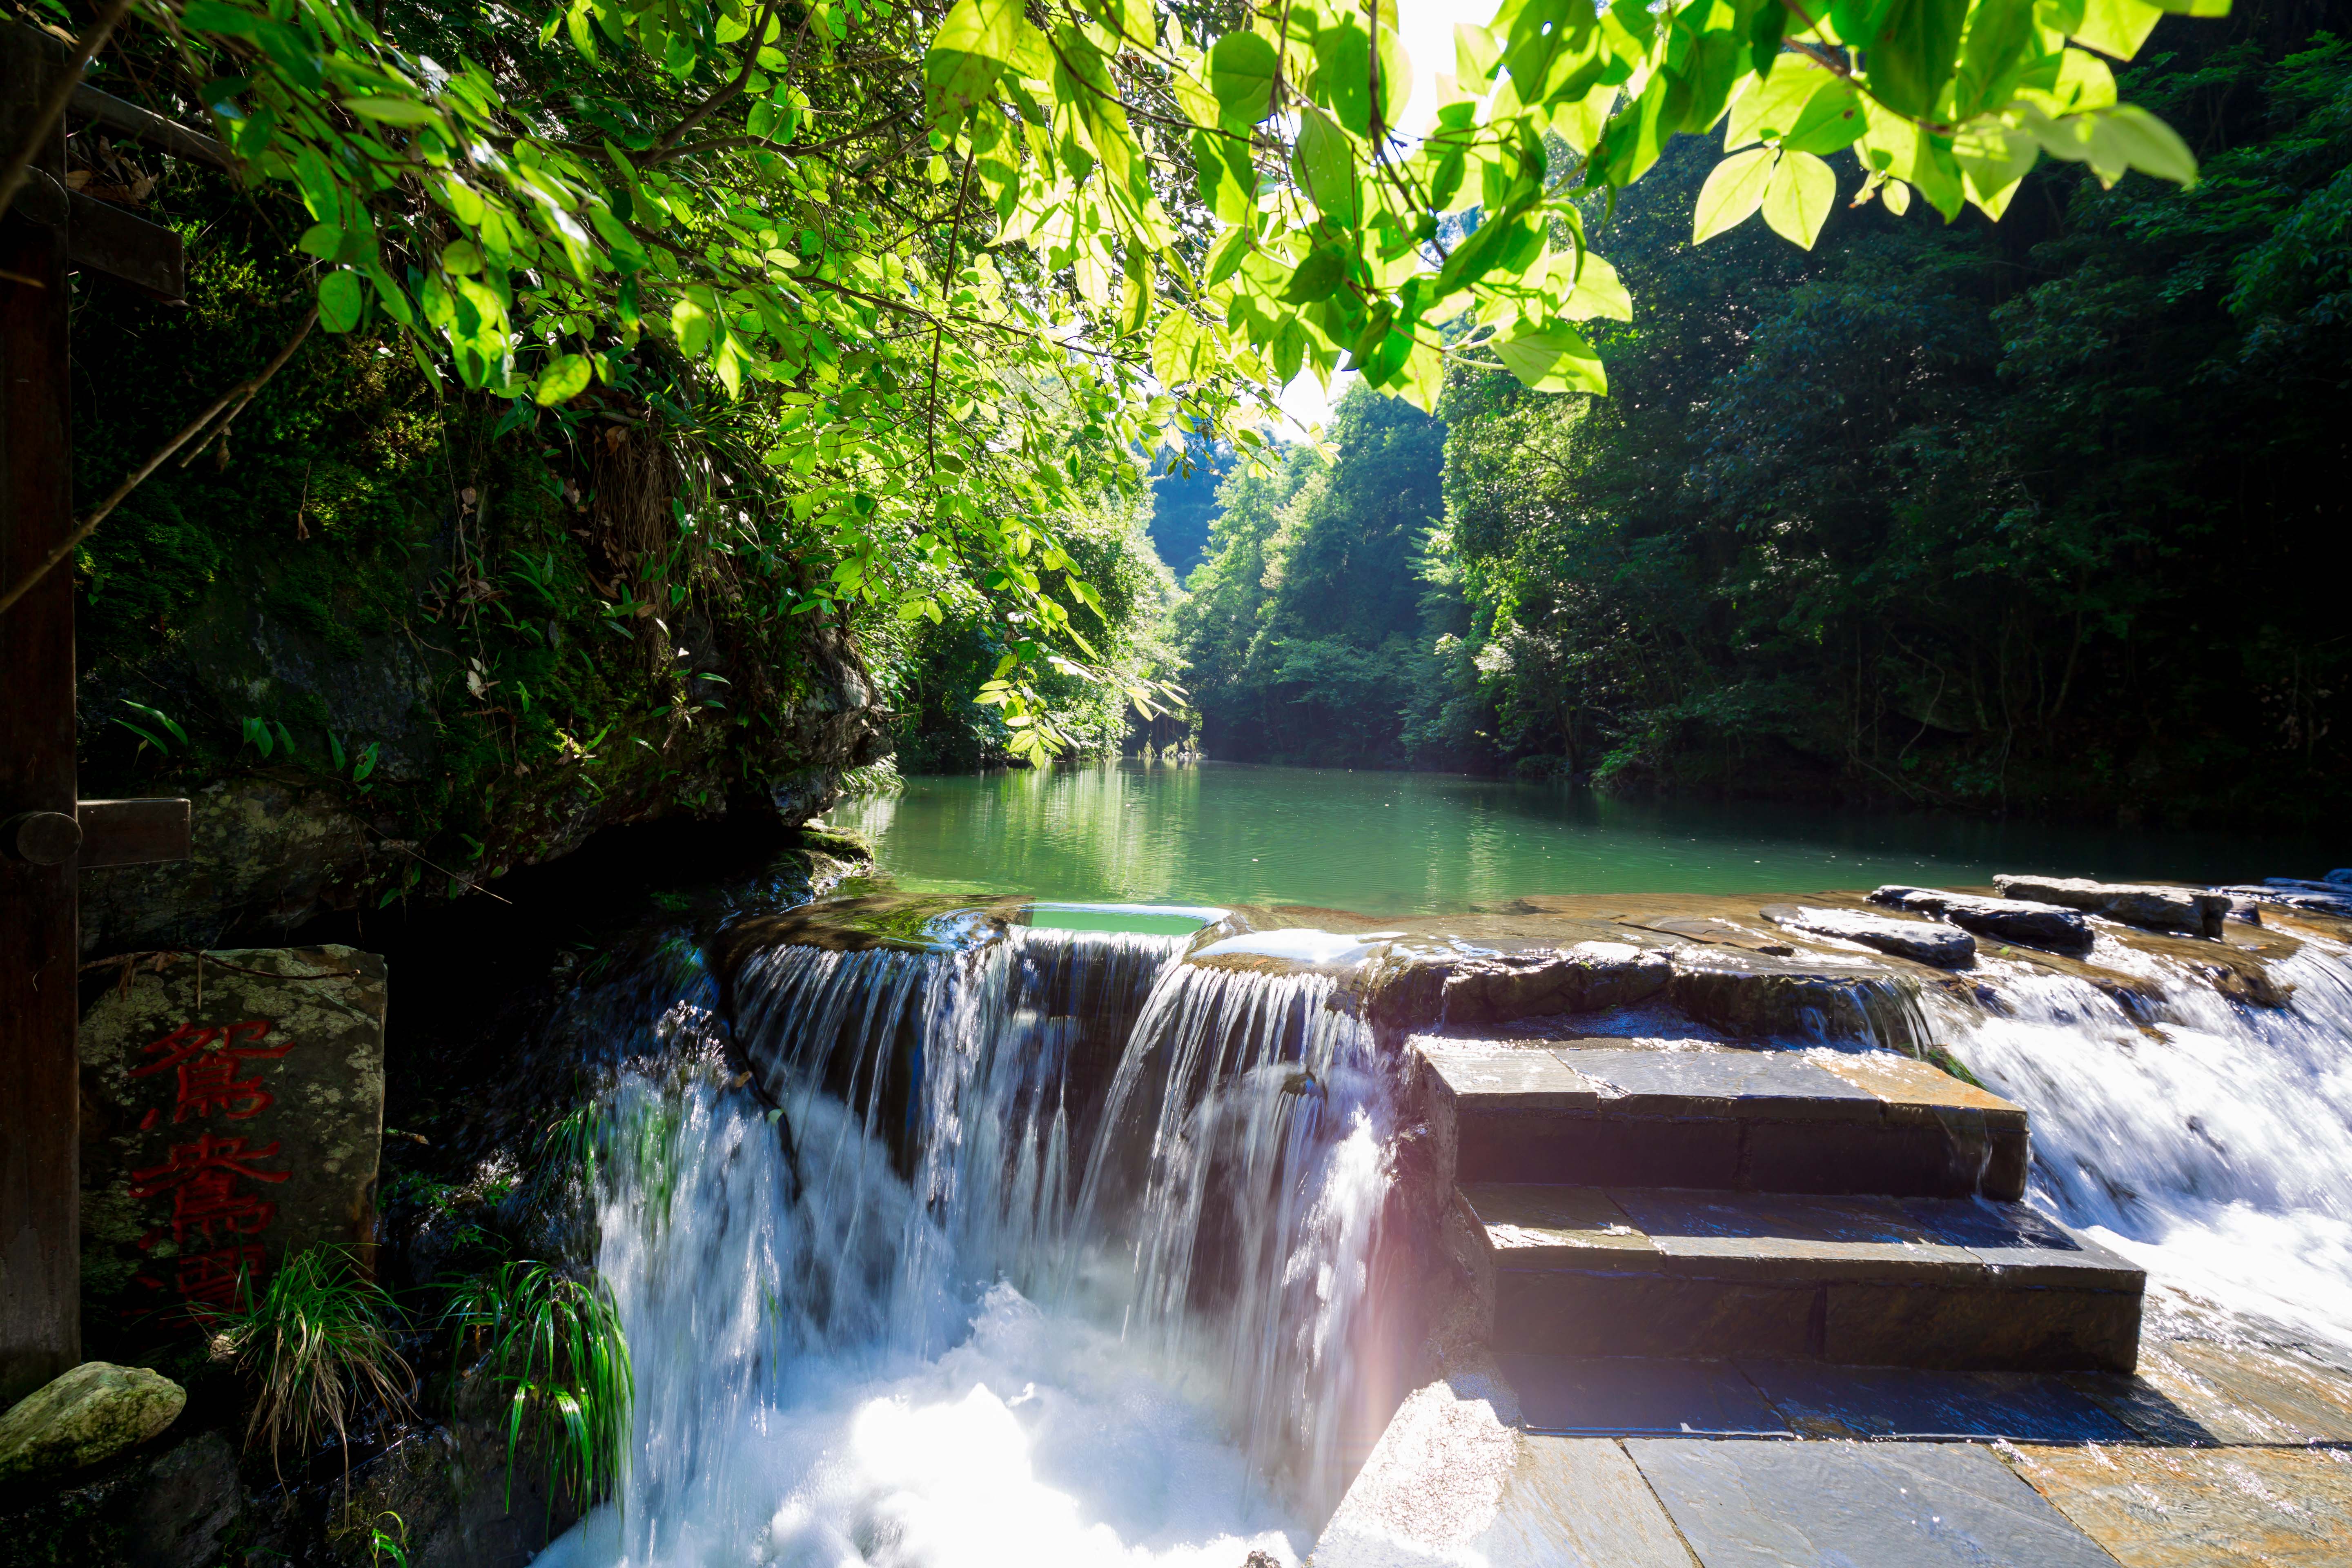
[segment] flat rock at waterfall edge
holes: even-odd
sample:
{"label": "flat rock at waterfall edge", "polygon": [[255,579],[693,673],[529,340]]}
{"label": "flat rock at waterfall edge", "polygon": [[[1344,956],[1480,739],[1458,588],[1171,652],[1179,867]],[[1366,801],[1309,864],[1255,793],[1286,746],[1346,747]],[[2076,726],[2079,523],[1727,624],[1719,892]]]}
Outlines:
{"label": "flat rock at waterfall edge", "polygon": [[1870,901],[1884,906],[1944,917],[1963,929],[1998,941],[2049,948],[2067,953],[2088,952],[2094,944],[2094,934],[2084,914],[2063,906],[1898,885],[1885,885],[1871,892]]}
{"label": "flat rock at waterfall edge", "polygon": [[2017,1473],[2124,1568],[2213,1568],[2221,1564],[2263,1564],[2267,1568],[2341,1568],[2352,1532],[2352,1458],[2338,1451],[2242,1447],[2206,1449],[2021,1446],[2011,1458]]}
{"label": "flat rock at waterfall edge", "polygon": [[2227,895],[2187,888],[2147,884],[2110,884],[2089,879],[2000,874],[1993,880],[2001,897],[2074,909],[2129,924],[2162,931],[2177,931],[2207,937],[2219,937],[2231,900]]}
{"label": "flat rock at waterfall edge", "polygon": [[1977,943],[1965,931],[1924,921],[1907,921],[1850,910],[1787,904],[1765,905],[1760,915],[1776,924],[1816,935],[1856,942],[1874,950],[1938,967],[1958,967],[1973,962]]}

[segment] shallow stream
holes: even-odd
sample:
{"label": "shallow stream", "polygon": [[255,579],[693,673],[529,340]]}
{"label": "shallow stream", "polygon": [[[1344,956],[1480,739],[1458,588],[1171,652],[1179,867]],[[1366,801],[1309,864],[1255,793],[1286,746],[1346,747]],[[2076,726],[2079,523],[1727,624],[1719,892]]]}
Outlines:
{"label": "shallow stream", "polygon": [[[1209,765],[927,781],[834,815],[877,837],[882,866],[903,888],[1150,907],[940,936],[930,951],[773,945],[737,968],[730,1037],[710,977],[689,978],[609,1096],[596,1194],[600,1267],[615,1288],[637,1365],[636,1438],[624,1492],[540,1559],[545,1564],[1063,1565],[1297,1563],[1368,1441],[1360,1413],[1402,1391],[1362,1387],[1377,1304],[1368,1273],[1395,1157],[1397,1086],[1324,974],[1201,968],[1177,962],[1188,931],[1223,905],[1285,900],[1383,915],[1453,913],[1546,893],[1782,893],[1887,882],[1981,886],[1996,868],[2206,879],[2321,871],[2293,847],[1878,819],[1626,807],[1527,785]],[[1965,1063],[2033,1115],[2032,1203],[2122,1249],[2150,1270],[2150,1331],[2352,1348],[2352,957],[2317,940],[2284,964],[2294,995],[2282,1009],[2233,1005],[2183,968],[2103,940],[2096,962],[2137,974],[2147,994],[2128,1011],[2086,982],[1988,956],[1971,1005],[1929,997],[1929,1023]],[[1307,960],[1349,963],[1377,932],[1278,932]]]}

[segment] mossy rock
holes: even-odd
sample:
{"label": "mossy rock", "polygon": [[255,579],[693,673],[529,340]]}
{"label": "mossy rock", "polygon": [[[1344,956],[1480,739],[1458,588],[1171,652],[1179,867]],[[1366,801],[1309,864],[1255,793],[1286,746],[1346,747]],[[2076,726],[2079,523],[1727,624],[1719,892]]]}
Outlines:
{"label": "mossy rock", "polygon": [[185,1389],[152,1371],[88,1361],[50,1381],[0,1416],[0,1480],[79,1469],[99,1464],[160,1434],[177,1418],[186,1401]]}

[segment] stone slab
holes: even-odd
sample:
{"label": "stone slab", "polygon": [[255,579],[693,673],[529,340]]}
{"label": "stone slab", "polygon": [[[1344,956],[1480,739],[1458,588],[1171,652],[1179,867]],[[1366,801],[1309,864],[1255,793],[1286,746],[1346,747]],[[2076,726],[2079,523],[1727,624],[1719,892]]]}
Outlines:
{"label": "stone slab", "polygon": [[1551,1053],[1595,1089],[1601,1110],[1636,1116],[1768,1116],[1810,1120],[1877,1120],[1881,1102],[1876,1096],[1813,1064],[1800,1053],[1773,1051],[1626,1048],[1613,1042],[1557,1047]]}
{"label": "stone slab", "polygon": [[1415,1038],[1414,1045],[1458,1106],[1475,1106],[1477,1110],[1536,1110],[1591,1113],[1598,1108],[1601,1091],[1550,1052],[1533,1047]]}
{"label": "stone slab", "polygon": [[83,1013],[79,1039],[83,1095],[82,1240],[86,1313],[132,1337],[236,1299],[240,1271],[257,1283],[292,1249],[321,1245],[349,1248],[364,1268],[372,1265],[383,1102],[386,971],[383,958],[340,945],[170,955],[89,972],[97,993]]}
{"label": "stone slab", "polygon": [[1740,1437],[1790,1437],[1797,1434],[1739,1368],[1727,1362],[1634,1357],[1570,1357],[1532,1355],[1500,1357],[1500,1364],[1518,1394],[1523,1426],[1528,1431],[1570,1436],[1669,1436]]}
{"label": "stone slab", "polygon": [[1893,1199],[1820,1197],[1767,1194],[1697,1194],[1671,1189],[1616,1189],[1610,1194],[1636,1226],[1654,1240],[1668,1271],[1702,1277],[1784,1283],[1864,1279],[1960,1284],[1980,1279],[1983,1266],[1969,1249],[1940,1241],[1931,1227],[1916,1223]]}
{"label": "stone slab", "polygon": [[2050,1442],[2131,1442],[2134,1431],[2062,1377],[2048,1374],[1933,1371],[1904,1368],[1847,1367],[1794,1363],[1741,1363],[1738,1369],[1793,1431],[1806,1437],[1929,1440],[2008,1440]]}
{"label": "stone slab", "polygon": [[1681,1186],[1832,1194],[1861,1193],[2021,1196],[2030,1160],[2024,1111],[1928,1066],[1886,1052],[1759,1050],[1692,1042],[1633,1045],[1611,1037],[1525,1044],[1417,1036],[1412,1043],[1427,1068],[1432,1121],[1453,1153],[1457,1180]]}
{"label": "stone slab", "polygon": [[2018,1105],[1923,1061],[1891,1051],[1877,1050],[1862,1052],[1819,1049],[1805,1053],[1805,1060],[1895,1107],[1973,1111],[2022,1129],[2027,1123],[2027,1111]]}
{"label": "stone slab", "polygon": [[2108,884],[2088,879],[2008,875],[1995,876],[1995,887],[2004,898],[2058,905],[2156,930],[2179,931],[2206,937],[2219,937],[2231,900],[2226,895],[2193,889],[2159,885]]}
{"label": "stone slab", "polygon": [[1974,961],[1976,941],[1963,930],[1919,920],[1901,920],[1849,910],[1784,904],[1768,905],[1759,911],[1764,918],[1788,929],[1853,943],[1937,967],[1962,967]]}
{"label": "stone slab", "polygon": [[2144,1275],[2017,1204],[1466,1183],[1457,1193],[1494,1274],[1494,1344],[1501,1352],[1793,1360],[1989,1371],[2130,1372],[2137,1352]]}
{"label": "stone slab", "polygon": [[[1508,1482],[1494,1521],[1473,1542],[1480,1568],[1697,1568],[1692,1556],[1653,1490],[1619,1445],[1606,1439],[1531,1436],[1524,1439],[1521,1458]],[[1327,1568],[1318,1552],[1317,1568]]]}
{"label": "stone slab", "polygon": [[1982,1447],[1957,1444],[1748,1443],[1630,1438],[1623,1446],[1706,1568],[2116,1568],[2110,1556]]}
{"label": "stone slab", "polygon": [[2094,944],[2095,935],[2084,913],[2063,906],[2021,900],[1992,898],[1898,885],[1879,886],[1869,897],[1872,903],[1944,917],[1963,929],[2000,942],[2042,947],[2071,953],[2087,952]]}
{"label": "stone slab", "polygon": [[2207,1342],[2185,1341],[2148,1345],[2141,1357],[2138,1373],[2151,1391],[2202,1430],[2205,1441],[2228,1446],[2326,1443],[2352,1445],[2352,1377],[2303,1357],[2251,1347],[2235,1347]]}
{"label": "stone slab", "polygon": [[2125,1568],[2215,1568],[2241,1564],[2276,1568],[2339,1568],[2352,1558],[2352,1455],[2340,1450],[2231,1448],[2209,1449],[2026,1446],[2014,1453],[2015,1470]]}

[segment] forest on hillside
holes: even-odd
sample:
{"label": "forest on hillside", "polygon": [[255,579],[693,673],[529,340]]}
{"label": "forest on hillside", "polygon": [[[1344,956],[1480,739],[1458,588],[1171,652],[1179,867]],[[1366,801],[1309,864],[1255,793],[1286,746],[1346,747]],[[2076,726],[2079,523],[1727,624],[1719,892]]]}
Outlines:
{"label": "forest on hillside", "polygon": [[1205,562],[1189,575],[1172,623],[1208,752],[1228,759],[1588,777],[1605,786],[1855,800],[2158,822],[2313,823],[2339,811],[2348,785],[2343,711],[2352,659],[2336,560],[2352,466],[2352,32],[2343,8],[2273,0],[2213,25],[2168,17],[2122,83],[2194,144],[2203,177],[2187,189],[2133,174],[2108,188],[2078,166],[2045,163],[2026,178],[2001,222],[1843,205],[1858,177],[1841,163],[1841,204],[1810,254],[1753,222],[1695,247],[1692,205],[1718,153],[1707,138],[1676,140],[1648,180],[1587,216],[1633,300],[1630,322],[1592,321],[1611,394],[1530,392],[1507,374],[1455,370],[1435,419],[1358,387],[1335,410],[1326,455],[1304,446],[1224,480]]}

